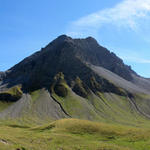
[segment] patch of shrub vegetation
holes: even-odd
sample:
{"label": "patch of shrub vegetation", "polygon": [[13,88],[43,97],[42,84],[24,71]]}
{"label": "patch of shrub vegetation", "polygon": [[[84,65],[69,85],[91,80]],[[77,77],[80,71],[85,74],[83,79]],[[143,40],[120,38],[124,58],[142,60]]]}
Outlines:
{"label": "patch of shrub vegetation", "polygon": [[57,95],[62,97],[66,97],[68,93],[68,89],[67,84],[64,78],[64,74],[61,72],[57,74],[54,78],[54,83],[52,87],[54,91]]}
{"label": "patch of shrub vegetation", "polygon": [[73,89],[74,92],[82,97],[86,98],[88,95],[88,94],[90,91],[87,86],[83,83],[79,77],[77,77],[74,84]]}
{"label": "patch of shrub vegetation", "polygon": [[20,86],[15,86],[11,88],[6,91],[0,93],[0,101],[14,102],[15,101],[19,100],[22,96],[23,93]]}
{"label": "patch of shrub vegetation", "polygon": [[66,97],[68,92],[67,88],[62,84],[56,84],[54,88],[55,93],[59,96],[64,97]]}
{"label": "patch of shrub vegetation", "polygon": [[96,91],[101,91],[102,89],[101,84],[99,84],[96,80],[94,76],[93,75],[90,79],[90,84],[92,90],[93,88],[94,93]]}

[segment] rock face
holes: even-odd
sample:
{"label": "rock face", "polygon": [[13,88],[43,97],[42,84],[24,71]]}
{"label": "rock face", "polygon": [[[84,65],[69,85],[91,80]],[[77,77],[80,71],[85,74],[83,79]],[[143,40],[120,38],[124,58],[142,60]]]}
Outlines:
{"label": "rock face", "polygon": [[4,72],[0,72],[0,81],[3,81],[1,80],[5,77],[5,73]]}
{"label": "rock face", "polygon": [[[133,73],[130,67],[124,64],[122,60],[112,53],[105,48],[99,45],[96,40],[91,37],[84,39],[73,39],[65,35],[62,35],[53,41],[40,51],[32,55],[10,69],[5,77],[5,81],[9,83],[9,87],[10,86],[18,84],[22,84],[24,90],[33,90],[45,87],[49,88],[53,81],[54,76],[59,72],[63,72],[67,82],[70,86],[73,81],[78,77],[82,80],[85,85],[86,83],[88,87],[92,87],[90,81],[92,78],[97,78],[101,84],[104,80],[99,77],[88,67],[87,68],[86,62],[94,65],[101,66],[117,74],[127,80],[131,81],[132,79],[131,73]],[[104,89],[109,89],[103,85]]]}

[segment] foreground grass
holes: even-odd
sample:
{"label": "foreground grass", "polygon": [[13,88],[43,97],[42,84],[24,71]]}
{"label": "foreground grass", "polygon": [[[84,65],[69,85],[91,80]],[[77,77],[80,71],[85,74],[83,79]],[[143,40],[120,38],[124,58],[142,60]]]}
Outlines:
{"label": "foreground grass", "polygon": [[99,123],[82,120],[74,119],[62,119],[48,124],[43,126],[33,127],[32,125],[28,126],[24,126],[16,123],[9,122],[0,124],[0,150],[39,150],[146,150],[150,149],[150,129],[146,128],[136,128],[124,126],[116,125],[112,125],[103,123]]}

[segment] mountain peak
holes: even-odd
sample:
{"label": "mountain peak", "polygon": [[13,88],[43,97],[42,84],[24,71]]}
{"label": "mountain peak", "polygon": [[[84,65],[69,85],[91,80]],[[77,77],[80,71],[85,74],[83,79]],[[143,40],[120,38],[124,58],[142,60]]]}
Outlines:
{"label": "mountain peak", "polygon": [[73,39],[70,37],[64,34],[57,37],[57,38],[48,44],[45,48],[46,50],[50,48],[52,45],[53,48],[58,46],[59,45],[60,45],[66,42],[73,42]]}
{"label": "mountain peak", "polygon": [[51,43],[56,42],[58,44],[66,42],[71,42],[72,43],[76,41],[77,40],[84,40],[88,42],[89,44],[93,43],[94,44],[98,44],[97,40],[94,38],[90,36],[86,38],[80,38],[82,39],[76,38],[71,38],[71,37],[64,34],[59,36]]}
{"label": "mountain peak", "polygon": [[54,41],[58,43],[56,44],[64,43],[65,42],[69,42],[73,40],[72,38],[64,34],[65,35],[61,35],[57,37]]}
{"label": "mountain peak", "polygon": [[71,40],[72,38],[64,34],[59,36],[55,39],[57,40],[61,40],[63,41],[67,40]]}

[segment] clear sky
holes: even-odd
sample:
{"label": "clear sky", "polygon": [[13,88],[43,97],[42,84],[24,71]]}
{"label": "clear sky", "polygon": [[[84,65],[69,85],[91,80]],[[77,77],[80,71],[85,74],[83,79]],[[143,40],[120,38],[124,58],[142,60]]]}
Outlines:
{"label": "clear sky", "polygon": [[67,34],[75,38],[80,38],[84,37],[91,36],[95,37],[101,45],[107,47],[111,51],[115,52],[118,56],[122,58],[126,64],[131,65],[134,70],[139,74],[145,77],[150,77],[150,5],[150,0],[0,0],[0,70],[3,71],[8,69],[20,61],[34,52],[41,49],[43,47],[58,36],[62,34]]}

